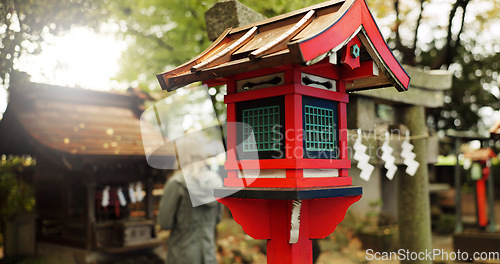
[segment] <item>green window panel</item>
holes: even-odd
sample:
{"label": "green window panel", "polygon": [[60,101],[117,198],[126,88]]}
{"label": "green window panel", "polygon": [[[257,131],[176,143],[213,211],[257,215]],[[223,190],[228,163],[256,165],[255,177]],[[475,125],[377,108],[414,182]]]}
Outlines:
{"label": "green window panel", "polygon": [[305,147],[307,151],[333,151],[335,147],[335,141],[336,137],[335,132],[335,125],[334,110],[332,109],[309,105],[305,105],[305,111],[304,115],[305,119]]}
{"label": "green window panel", "polygon": [[[281,144],[279,135],[274,128],[280,125],[280,108],[279,104],[274,106],[269,106],[242,110],[242,122],[248,124],[243,130],[243,138],[248,138],[243,144],[243,151],[247,152],[254,151],[279,151],[281,147]],[[249,137],[252,132],[253,128],[254,139],[249,138]]]}

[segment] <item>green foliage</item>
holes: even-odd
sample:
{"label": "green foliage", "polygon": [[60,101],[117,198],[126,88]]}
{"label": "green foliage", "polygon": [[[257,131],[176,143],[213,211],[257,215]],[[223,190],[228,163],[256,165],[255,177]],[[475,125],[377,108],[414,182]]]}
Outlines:
{"label": "green foliage", "polygon": [[455,226],[455,222],[456,220],[454,215],[450,214],[441,214],[439,219],[436,224],[435,231],[441,234],[449,234],[453,233]]}
{"label": "green foliage", "polygon": [[122,68],[116,79],[130,82],[138,80],[146,91],[149,86],[156,85],[155,75],[172,67],[183,63],[188,60],[207,47],[210,43],[205,34],[204,12],[216,2],[215,0],[201,2],[197,1],[171,0],[167,1],[151,0],[122,0],[109,3],[112,20],[120,25],[121,33],[130,44],[129,48],[123,55],[121,62]]}
{"label": "green foliage", "polygon": [[21,157],[14,157],[7,160],[4,155],[0,163],[0,221],[5,221],[14,214],[21,211],[32,211],[35,205],[34,192],[33,188],[22,180],[20,176],[32,170],[35,163],[31,158]]}
{"label": "green foliage", "polygon": [[0,84],[8,84],[16,70],[15,63],[23,54],[35,54],[40,52],[40,44],[48,37],[68,29],[73,25],[97,26],[105,11],[102,7],[102,2],[97,0],[68,0],[64,1],[54,0],[2,0],[0,4]]}
{"label": "green foliage", "polygon": [[[386,36],[390,47],[396,50],[396,54],[402,63],[428,69],[446,69],[454,73],[453,88],[446,92],[444,109],[432,109],[429,114],[428,124],[435,130],[444,130],[449,129],[465,131],[469,130],[480,131],[487,128],[481,121],[479,110],[484,107],[490,107],[497,110],[500,108],[499,97],[500,93],[498,89],[500,69],[500,47],[497,34],[493,34],[498,26],[500,13],[500,0],[485,0],[478,2],[467,0],[457,0],[446,2],[431,0],[390,1],[374,0],[368,0],[370,7],[379,19],[383,19],[391,32]],[[440,10],[438,14],[435,10]]]}
{"label": "green foliage", "polygon": [[[214,0],[201,1],[191,0],[171,0],[167,1],[153,0],[120,0],[109,3],[108,9],[111,13],[112,20],[120,25],[121,32],[124,38],[129,41],[130,45],[127,51],[123,55],[121,62],[122,67],[116,79],[131,82],[137,80],[143,90],[157,90],[158,86],[155,75],[179,65],[194,57],[210,45],[206,32],[206,27],[203,14],[218,1]],[[322,0],[292,1],[276,0],[270,1],[242,0],[241,2],[266,16],[270,17],[312,5]]]}
{"label": "green foliage", "polygon": [[500,109],[500,99],[491,93],[491,89],[499,86],[498,79],[500,71],[500,53],[481,56],[473,54],[461,47],[461,56],[458,57],[456,63],[462,67],[461,71],[456,73],[453,82],[454,84],[452,89],[446,93],[447,99],[448,100],[443,109],[439,111],[439,120],[437,124],[437,129],[472,130],[479,131],[488,129],[480,121],[478,110],[484,107],[490,107],[494,109]]}

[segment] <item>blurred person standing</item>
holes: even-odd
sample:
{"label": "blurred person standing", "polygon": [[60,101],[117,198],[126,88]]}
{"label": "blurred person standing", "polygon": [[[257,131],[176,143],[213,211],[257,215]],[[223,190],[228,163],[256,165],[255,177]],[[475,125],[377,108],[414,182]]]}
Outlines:
{"label": "blurred person standing", "polygon": [[171,230],[167,245],[167,264],[216,264],[216,253],[215,228],[221,218],[221,205],[214,199],[213,192],[214,188],[222,186],[222,180],[218,174],[210,170],[205,160],[208,155],[203,149],[203,141],[190,139],[176,141],[179,161],[181,169],[176,171],[172,177],[167,180],[160,203],[158,221],[162,229]]}

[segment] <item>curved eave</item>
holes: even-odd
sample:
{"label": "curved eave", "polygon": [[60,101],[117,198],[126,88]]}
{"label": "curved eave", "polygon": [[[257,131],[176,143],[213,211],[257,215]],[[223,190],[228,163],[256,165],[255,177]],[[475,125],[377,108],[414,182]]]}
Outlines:
{"label": "curved eave", "polygon": [[[373,17],[364,0],[357,1],[348,1],[350,4],[343,5],[339,12],[342,15],[327,28],[311,37],[294,42],[289,44],[289,50],[296,50],[306,62],[311,61],[329,52],[335,52],[344,46],[353,36],[358,35],[373,59],[386,75],[389,82],[393,84],[398,91],[405,91],[409,88],[410,78],[387,45]],[[367,87],[363,89],[378,88],[376,87]]]}
{"label": "curved eave", "polygon": [[[194,73],[188,72],[187,73],[171,77],[167,79],[162,77],[160,73],[158,76],[159,81],[161,78],[160,84],[163,90],[172,91],[194,82],[201,81],[210,80],[237,74],[260,69],[267,68],[276,67],[292,63],[300,63],[303,61],[293,60],[298,56],[292,56],[288,50],[284,50],[284,51],[265,56],[256,60],[250,60],[249,58],[245,58],[233,61],[220,65],[204,69]],[[238,68],[234,66],[238,64]]]}

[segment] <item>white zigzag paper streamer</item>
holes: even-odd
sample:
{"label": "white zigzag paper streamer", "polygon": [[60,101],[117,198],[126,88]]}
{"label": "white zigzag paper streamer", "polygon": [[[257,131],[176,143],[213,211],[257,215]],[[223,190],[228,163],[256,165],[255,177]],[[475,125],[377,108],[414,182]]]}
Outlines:
{"label": "white zigzag paper streamer", "polygon": [[104,190],[102,192],[102,199],[101,204],[103,207],[107,207],[109,204],[110,199],[109,198],[109,193],[110,187],[108,186],[106,186]]}
{"label": "white zigzag paper streamer", "polygon": [[404,159],[403,163],[407,166],[405,172],[411,176],[414,176],[416,172],[419,167],[419,162],[415,161],[416,154],[412,151],[414,147],[409,141],[409,132],[407,131],[405,140],[403,141],[402,146],[402,150],[401,155]]}
{"label": "white zigzag paper streamer", "polygon": [[119,187],[117,191],[117,195],[119,199],[120,205],[123,206],[123,207],[127,205],[127,202],[123,193],[123,191],[121,187]]}
{"label": "white zigzag paper streamer", "polygon": [[130,201],[133,204],[135,204],[137,200],[136,199],[136,194],[134,189],[134,185],[131,183],[130,185],[129,183],[129,187],[128,189]]}
{"label": "white zigzag paper streamer", "polygon": [[291,217],[291,225],[289,242],[290,244],[294,244],[298,242],[299,237],[300,221],[300,214],[302,202],[301,200],[294,200],[292,204],[293,205]]}
{"label": "white zigzag paper streamer", "polygon": [[385,162],[384,166],[387,170],[387,172],[386,177],[390,180],[392,180],[397,170],[397,166],[395,164],[395,159],[392,155],[393,149],[389,144],[389,134],[390,133],[386,132],[385,137],[386,138],[381,148],[383,153],[381,157],[381,159]]}
{"label": "white zigzag paper streamer", "polygon": [[136,186],[135,187],[135,191],[137,196],[137,200],[138,202],[142,202],[144,198],[143,192],[142,189],[142,184],[141,182],[137,182]]}
{"label": "white zigzag paper streamer", "polygon": [[362,144],[362,139],[361,130],[358,129],[357,132],[358,132],[358,136],[353,146],[353,147],[355,151],[353,158],[358,161],[357,166],[361,171],[360,176],[360,178],[368,182],[374,169],[374,165],[369,164],[370,155],[366,154],[367,147],[366,146]]}

